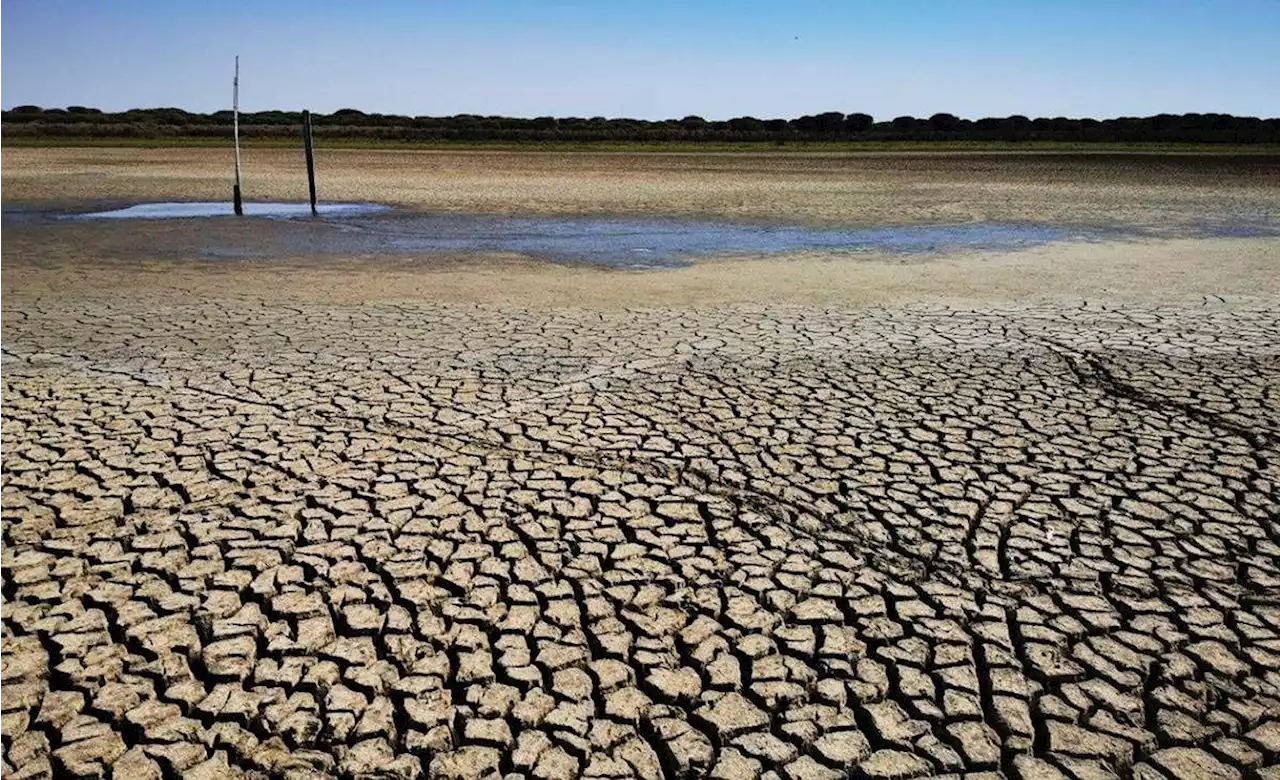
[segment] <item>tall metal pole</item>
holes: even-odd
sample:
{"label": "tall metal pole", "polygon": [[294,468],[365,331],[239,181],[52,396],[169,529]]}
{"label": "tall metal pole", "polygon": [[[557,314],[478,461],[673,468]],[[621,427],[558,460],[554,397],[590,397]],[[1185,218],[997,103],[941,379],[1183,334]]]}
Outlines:
{"label": "tall metal pole", "polygon": [[235,74],[233,82],[233,125],[235,160],[235,182],[233,192],[233,201],[234,211],[237,216],[243,215],[243,209],[241,185],[241,161],[239,139],[238,108],[239,64],[238,54],[235,58]]}
{"label": "tall metal pole", "polygon": [[308,179],[311,213],[317,215],[317,204],[314,165],[312,119],[310,110],[303,110],[302,115],[304,145]]}

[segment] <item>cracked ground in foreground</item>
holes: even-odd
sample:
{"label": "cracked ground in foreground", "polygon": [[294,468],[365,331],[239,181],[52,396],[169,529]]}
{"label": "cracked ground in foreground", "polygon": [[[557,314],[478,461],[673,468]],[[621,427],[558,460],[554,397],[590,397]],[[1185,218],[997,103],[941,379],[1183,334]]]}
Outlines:
{"label": "cracked ground in foreground", "polygon": [[1280,758],[1280,315],[1273,302],[1178,306],[836,309],[750,306],[602,311],[439,304],[273,304],[244,300],[161,306],[7,296],[4,329],[4,777],[81,776],[675,777],[913,777],[983,771],[1013,777],[1232,777],[1261,775]]}

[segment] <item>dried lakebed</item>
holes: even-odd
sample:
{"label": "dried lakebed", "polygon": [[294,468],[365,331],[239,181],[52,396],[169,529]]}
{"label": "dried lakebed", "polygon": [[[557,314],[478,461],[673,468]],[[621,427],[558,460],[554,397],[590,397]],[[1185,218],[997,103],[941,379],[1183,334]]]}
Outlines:
{"label": "dried lakebed", "polygon": [[209,300],[6,291],[4,325],[3,602],[5,777],[648,777],[797,778],[961,776],[1051,777],[1241,777],[1280,761],[1280,313],[1273,300],[1160,305],[837,308],[748,305],[669,309],[559,309],[455,303],[281,302],[252,289]]}

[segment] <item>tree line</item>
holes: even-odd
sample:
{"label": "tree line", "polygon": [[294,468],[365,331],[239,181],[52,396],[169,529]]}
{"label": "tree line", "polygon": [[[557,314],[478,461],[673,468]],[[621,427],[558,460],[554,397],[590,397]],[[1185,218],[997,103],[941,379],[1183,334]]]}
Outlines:
{"label": "tree line", "polygon": [[[320,138],[425,142],[729,142],[892,141],[986,141],[1009,142],[1275,144],[1280,143],[1280,118],[1263,119],[1212,113],[1111,118],[1030,118],[1019,115],[968,120],[943,112],[924,118],[902,116],[882,122],[865,113],[829,112],[789,119],[763,119],[747,116],[716,122],[696,116],[656,121],[621,118],[540,117],[524,118],[462,114],[442,117],[389,115],[342,109],[329,114],[313,114],[314,134]],[[152,108],[110,113],[87,107],[48,108],[21,106],[3,112],[0,121],[5,139],[101,139],[230,138],[233,112],[193,113],[177,108]],[[240,114],[242,138],[296,138],[301,124],[301,112],[272,110]]]}

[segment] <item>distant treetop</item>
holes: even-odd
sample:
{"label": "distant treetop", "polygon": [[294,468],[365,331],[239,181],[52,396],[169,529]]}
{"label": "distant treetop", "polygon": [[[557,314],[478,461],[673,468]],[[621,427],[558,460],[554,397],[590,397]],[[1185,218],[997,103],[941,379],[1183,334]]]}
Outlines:
{"label": "distant treetop", "polygon": [[[711,121],[696,115],[657,121],[622,118],[560,118],[549,116],[518,118],[465,114],[441,117],[384,115],[345,107],[330,114],[314,114],[315,132],[320,137],[404,141],[590,142],[595,141],[656,143],[679,142],[930,141],[1050,141],[1075,143],[1126,142],[1280,144],[1280,119],[1197,113],[1104,119],[1054,117],[1033,119],[1020,115],[969,120],[949,113],[936,113],[926,119],[906,115],[878,122],[868,113],[826,112],[789,119],[745,117]],[[47,109],[25,104],[3,112],[2,123],[6,138],[125,138],[222,137],[230,135],[233,112],[225,110],[204,114],[171,107],[140,109],[111,113],[83,106]],[[243,135],[250,138],[295,137],[301,122],[301,111],[272,110],[240,114]]]}

